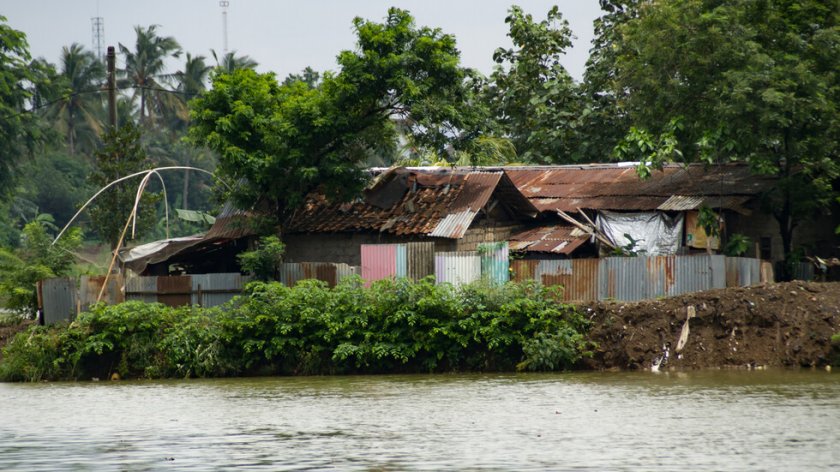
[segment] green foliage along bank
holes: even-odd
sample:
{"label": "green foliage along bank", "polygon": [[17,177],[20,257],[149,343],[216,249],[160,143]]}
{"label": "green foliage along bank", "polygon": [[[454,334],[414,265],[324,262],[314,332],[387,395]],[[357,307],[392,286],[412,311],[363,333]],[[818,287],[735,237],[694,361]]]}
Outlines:
{"label": "green foliage along bank", "polygon": [[558,303],[556,291],[535,284],[473,285],[456,288],[449,285],[435,285],[432,277],[418,282],[406,280],[382,280],[365,289],[359,278],[351,278],[331,289],[316,281],[305,281],[291,288],[275,282],[255,282],[248,286],[247,293],[227,305],[212,309],[193,307],[170,308],[162,305],[129,302],[114,306],[98,306],[69,325],[47,327],[35,326],[18,336],[4,348],[0,368],[0,380],[24,381],[108,378],[115,372],[123,378],[208,377],[248,375],[281,375],[532,370],[569,370],[587,351],[589,345],[584,336],[589,323],[575,307]]}

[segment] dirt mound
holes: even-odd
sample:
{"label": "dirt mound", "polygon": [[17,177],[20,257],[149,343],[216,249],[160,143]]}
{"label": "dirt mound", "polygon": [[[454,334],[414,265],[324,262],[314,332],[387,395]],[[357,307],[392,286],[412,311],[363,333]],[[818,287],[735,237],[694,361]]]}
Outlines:
{"label": "dirt mound", "polygon": [[[630,303],[600,302],[582,305],[589,312],[594,324],[590,337],[600,345],[592,358],[587,361],[588,367],[595,369],[629,369],[650,368],[655,359],[668,351],[667,360],[661,368],[691,369],[696,368],[778,366],[821,366],[829,363],[831,335],[840,332],[840,283],[821,283],[797,281],[751,287],[722,289],[692,293],[666,299]],[[690,319],[686,342],[681,352],[677,352],[678,343],[691,308],[695,316]]]}

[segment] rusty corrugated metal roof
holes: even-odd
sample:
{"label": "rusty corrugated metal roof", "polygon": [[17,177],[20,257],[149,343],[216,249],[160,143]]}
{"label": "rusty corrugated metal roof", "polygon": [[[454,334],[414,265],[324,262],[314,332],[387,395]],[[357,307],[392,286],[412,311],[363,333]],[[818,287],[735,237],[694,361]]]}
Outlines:
{"label": "rusty corrugated metal roof", "polygon": [[510,249],[516,251],[553,253],[560,254],[570,254],[577,248],[588,240],[589,236],[578,229],[571,226],[561,226],[547,226],[530,229],[516,234],[510,237]]}
{"label": "rusty corrugated metal roof", "polygon": [[[342,204],[328,202],[324,196],[315,194],[308,197],[305,204],[293,218],[287,230],[294,232],[324,232],[375,231],[392,233],[397,235],[418,234],[457,239],[462,237],[482,208],[486,206],[494,195],[508,206],[525,209],[521,214],[535,216],[538,210],[518,191],[509,178],[502,171],[488,172],[465,172],[457,170],[445,172],[437,168],[428,172],[400,168],[386,170],[365,193],[365,198]],[[395,188],[398,182],[405,182],[405,192]],[[377,194],[386,191],[387,196]]]}
{"label": "rusty corrugated metal roof", "polygon": [[[563,210],[574,211],[578,208],[620,210],[639,210],[670,209],[698,209],[697,200],[710,206],[737,209],[748,200],[769,188],[773,181],[771,177],[753,175],[748,166],[732,164],[707,167],[700,165],[667,165],[660,171],[654,171],[649,179],[641,180],[636,173],[635,166],[624,164],[608,165],[520,167],[504,169],[518,188],[541,211]],[[671,198],[675,196],[681,196],[675,200]]]}

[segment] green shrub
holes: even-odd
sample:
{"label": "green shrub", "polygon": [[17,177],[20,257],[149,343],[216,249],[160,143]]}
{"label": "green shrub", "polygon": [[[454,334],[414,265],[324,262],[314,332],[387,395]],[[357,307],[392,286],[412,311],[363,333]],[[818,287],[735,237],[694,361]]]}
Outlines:
{"label": "green shrub", "polygon": [[195,307],[171,308],[156,304],[130,302],[114,306],[98,305],[69,325],[34,329],[20,335],[7,346],[0,369],[0,378],[7,380],[27,380],[107,377],[115,372],[124,377],[204,377],[256,374],[300,374],[528,370],[558,370],[571,368],[587,351],[585,336],[589,322],[573,307],[556,302],[559,293],[534,283],[495,285],[484,282],[457,288],[448,284],[436,285],[432,277],[414,283],[406,279],[376,281],[367,289],[358,277],[346,279],[332,290],[322,282],[309,280],[290,288],[275,282],[254,282],[247,287],[245,295],[220,308],[206,309]]}

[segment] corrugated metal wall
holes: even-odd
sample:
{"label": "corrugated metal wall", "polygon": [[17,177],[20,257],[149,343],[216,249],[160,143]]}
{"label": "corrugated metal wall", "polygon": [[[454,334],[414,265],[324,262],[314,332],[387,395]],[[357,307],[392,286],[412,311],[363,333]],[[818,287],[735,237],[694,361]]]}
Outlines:
{"label": "corrugated metal wall", "polygon": [[44,323],[50,324],[62,321],[69,321],[75,318],[77,310],[77,297],[75,280],[68,278],[53,278],[44,280],[40,282],[40,291],[42,298]]}
{"label": "corrugated metal wall", "polygon": [[140,301],[147,303],[153,303],[157,302],[157,277],[141,277],[130,277],[126,280],[125,289],[125,299]]}
{"label": "corrugated metal wall", "polygon": [[609,257],[600,260],[599,275],[599,300],[610,299],[629,301],[647,298],[646,281],[646,257]]}
{"label": "corrugated metal wall", "polygon": [[547,286],[556,286],[560,285],[564,286],[563,297],[564,301],[586,301],[598,299],[598,278],[600,259],[591,259],[539,260],[515,260],[511,262],[512,279],[518,282],[529,280],[536,280]]}
{"label": "corrugated metal wall", "polygon": [[509,248],[507,242],[495,242],[493,243],[483,243],[478,245],[478,252],[481,262],[481,275],[484,279],[497,284],[503,284],[510,280],[509,261]]}
{"label": "corrugated metal wall", "polygon": [[229,301],[241,292],[244,285],[251,280],[251,277],[242,275],[238,273],[220,273],[216,274],[201,274],[191,275],[191,304],[206,307],[212,307],[221,305]]}
{"label": "corrugated metal wall", "polygon": [[[95,304],[105,280],[105,276],[81,276],[79,283],[78,294],[80,311],[87,311],[91,305]],[[109,304],[122,303],[125,299],[123,289],[125,282],[122,275],[114,274],[108,277],[106,290],[102,293],[102,300]]]}
{"label": "corrugated metal wall", "polygon": [[361,263],[362,277],[365,281],[367,287],[374,281],[386,278],[397,276],[397,252],[398,244],[390,244],[368,245],[363,244],[361,247]]}
{"label": "corrugated metal wall", "polygon": [[564,301],[585,301],[613,299],[623,301],[634,301],[716,288],[727,287],[727,264],[738,268],[746,275],[738,275],[736,286],[756,285],[773,274],[761,274],[761,260],[740,258],[745,260],[728,262],[726,256],[714,255],[689,256],[613,257],[599,259],[545,260],[516,260],[511,264],[515,281],[536,280],[545,285],[564,285]]}
{"label": "corrugated metal wall", "polygon": [[413,280],[418,280],[434,274],[434,242],[412,242],[414,243],[391,244],[361,245],[361,274],[367,285],[376,280],[392,277],[407,277]]}
{"label": "corrugated metal wall", "polygon": [[333,287],[339,283],[343,278],[360,273],[360,267],[350,265],[343,263],[305,262],[298,263],[284,263],[280,265],[279,276],[279,281],[288,286],[294,286],[298,281],[309,279],[314,279],[326,282],[328,286]]}
{"label": "corrugated metal wall", "polygon": [[406,243],[407,251],[408,264],[406,276],[413,280],[418,280],[435,274],[435,267],[434,263],[435,249],[434,242],[415,242],[415,243]]}
{"label": "corrugated metal wall", "polygon": [[436,283],[450,283],[454,285],[458,285],[470,283],[481,279],[481,257],[475,252],[458,251],[456,252],[439,252],[435,253],[435,269]]}
{"label": "corrugated metal wall", "polygon": [[727,257],[725,261],[726,269],[726,287],[733,287],[755,285],[761,283],[761,261],[757,259],[738,257]]}
{"label": "corrugated metal wall", "polygon": [[241,293],[243,287],[251,278],[247,276],[243,276],[238,273],[217,273],[215,274],[202,274],[179,276],[168,276],[130,277],[125,284],[125,300],[135,300],[150,303],[158,302],[171,306],[180,306],[194,304],[209,307],[221,305]]}

